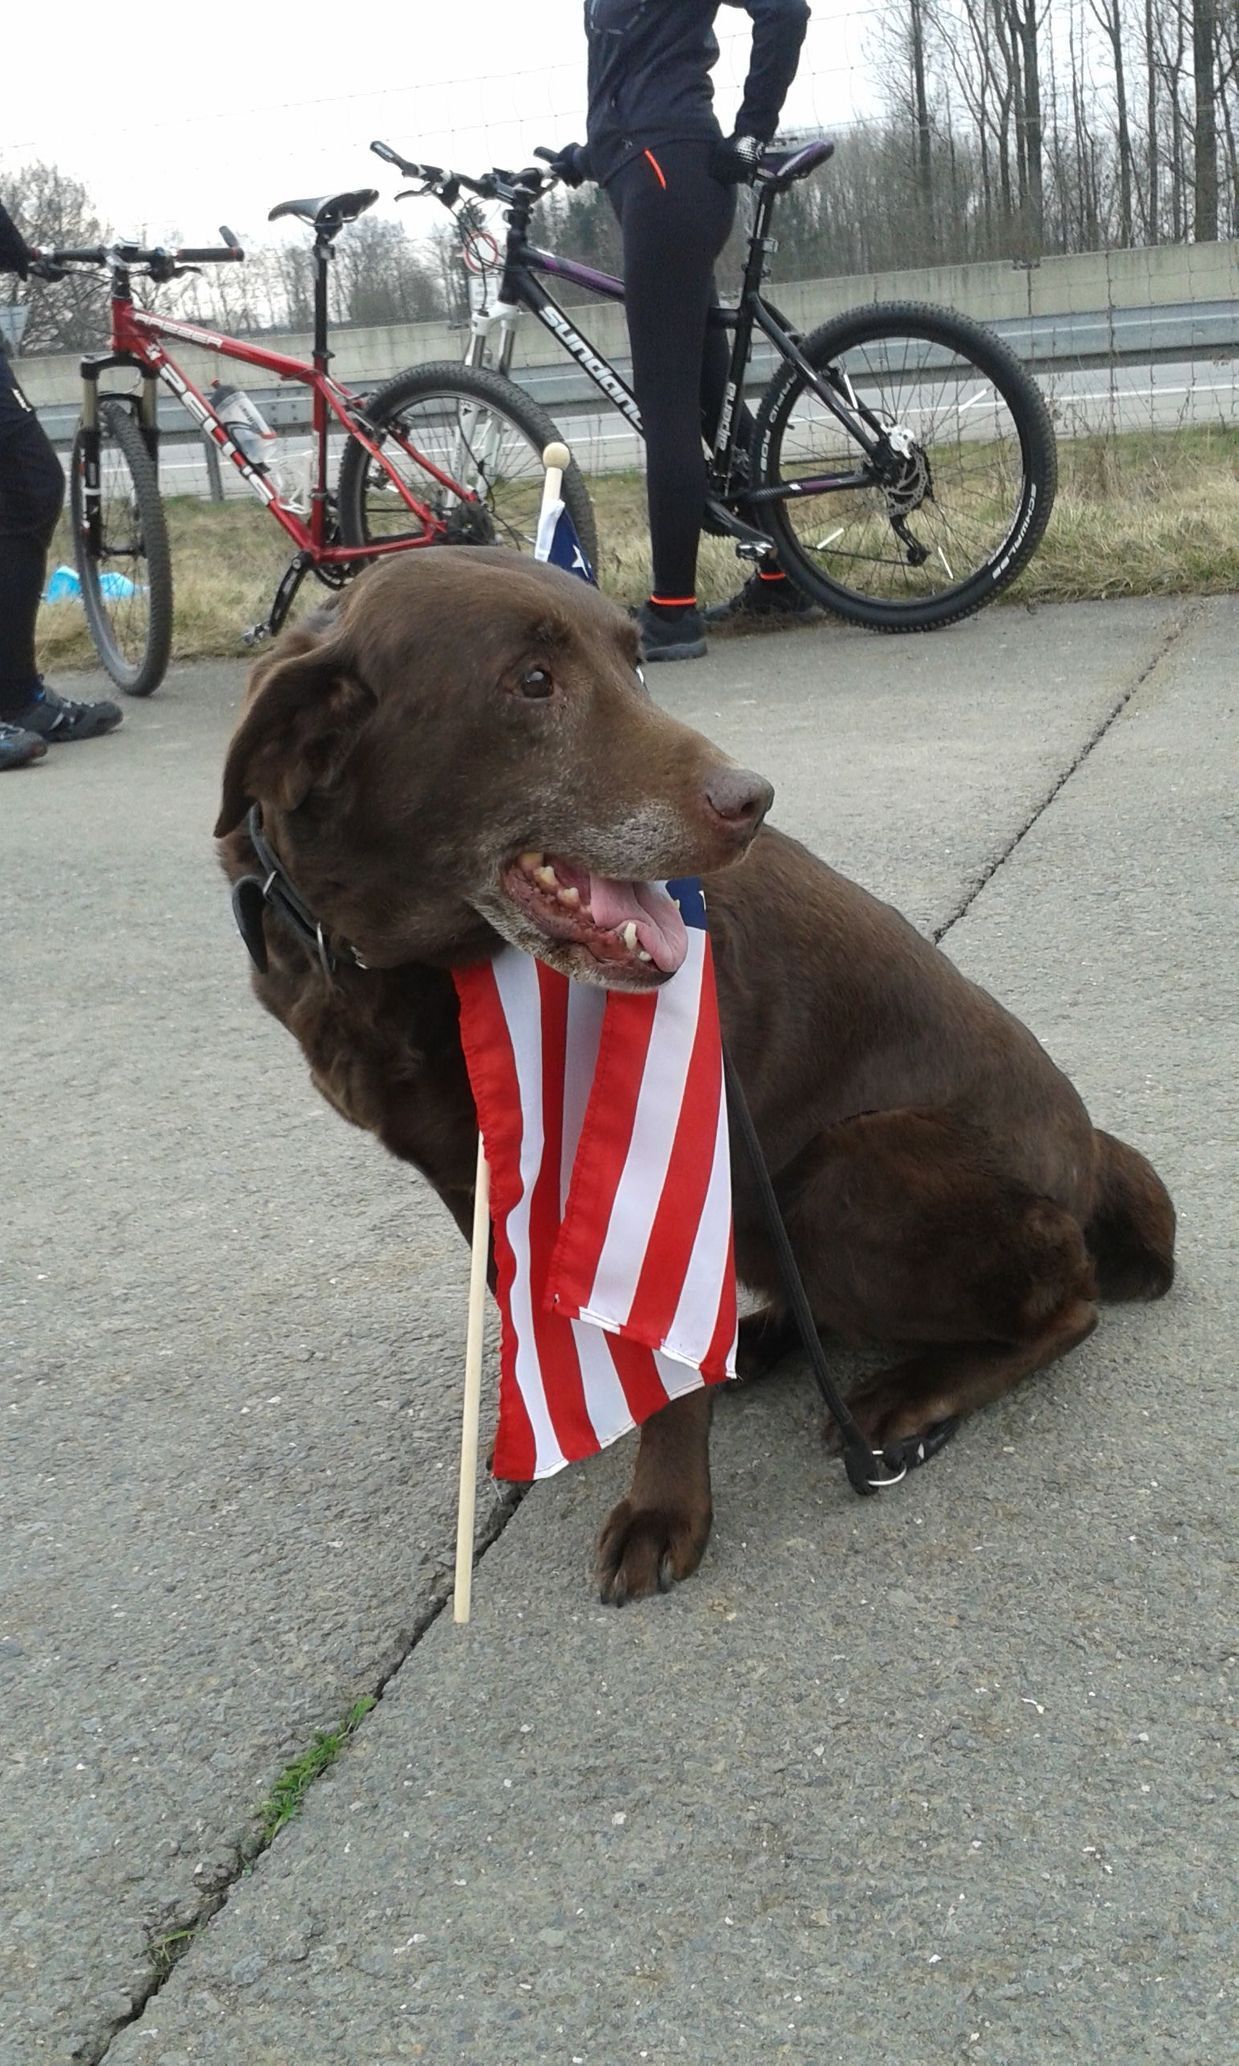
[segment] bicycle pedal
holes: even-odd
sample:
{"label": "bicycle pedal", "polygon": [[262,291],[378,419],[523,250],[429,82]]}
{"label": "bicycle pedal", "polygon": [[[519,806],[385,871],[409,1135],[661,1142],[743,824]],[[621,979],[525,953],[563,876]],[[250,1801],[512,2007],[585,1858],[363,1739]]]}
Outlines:
{"label": "bicycle pedal", "polygon": [[242,633],[242,643],[248,648],[254,647],[270,636],[270,627],[267,622],[263,621],[250,627]]}

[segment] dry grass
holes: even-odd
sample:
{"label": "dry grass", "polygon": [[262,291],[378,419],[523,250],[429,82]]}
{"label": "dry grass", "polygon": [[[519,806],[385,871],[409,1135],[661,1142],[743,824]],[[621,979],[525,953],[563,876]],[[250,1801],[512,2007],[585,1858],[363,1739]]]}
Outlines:
{"label": "dry grass", "polygon": [[[1040,551],[1008,595],[1014,600],[1043,602],[1239,590],[1239,431],[1223,428],[1071,440],[1060,445],[1060,486],[1053,517]],[[274,522],[254,503],[216,505],[187,498],[167,502],[174,561],[176,658],[243,653],[241,631],[264,615],[290,549]],[[600,577],[607,590],[627,602],[647,593],[648,555],[642,479],[636,474],[596,478],[591,484],[601,543]],[[92,664],[94,656],[79,605],[66,603],[44,607],[40,615],[40,659],[50,669]],[[699,593],[707,603],[725,596],[744,575],[728,542],[705,539],[699,573]],[[73,561],[69,536],[62,526],[52,561]],[[302,594],[312,600],[322,593],[308,582]]]}
{"label": "dry grass", "polygon": [[[1059,444],[1059,490],[1047,534],[1028,568],[1001,600],[1028,602],[1097,600],[1122,596],[1225,592],[1239,588],[1239,430],[1217,429],[1073,439]],[[639,476],[614,476],[591,485],[598,522],[602,584],[624,601],[638,601],[647,591],[648,555],[642,483]],[[736,586],[737,562],[726,541],[704,539],[697,586],[704,602],[719,600]]]}
{"label": "dry grass", "polygon": [[1096,600],[1129,596],[1228,592],[1239,588],[1239,429],[1129,434],[1121,437],[1080,439],[1060,445],[1060,486],[1052,519],[1041,547],[1010,593],[1020,601]]}

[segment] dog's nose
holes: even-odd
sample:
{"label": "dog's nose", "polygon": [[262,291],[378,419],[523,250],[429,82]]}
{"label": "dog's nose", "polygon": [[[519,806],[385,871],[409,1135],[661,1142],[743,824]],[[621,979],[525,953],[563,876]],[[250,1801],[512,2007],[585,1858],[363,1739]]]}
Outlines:
{"label": "dog's nose", "polygon": [[739,836],[751,836],[762,822],[773,800],[774,790],[769,782],[751,770],[722,766],[707,779],[705,787],[706,800],[714,814]]}

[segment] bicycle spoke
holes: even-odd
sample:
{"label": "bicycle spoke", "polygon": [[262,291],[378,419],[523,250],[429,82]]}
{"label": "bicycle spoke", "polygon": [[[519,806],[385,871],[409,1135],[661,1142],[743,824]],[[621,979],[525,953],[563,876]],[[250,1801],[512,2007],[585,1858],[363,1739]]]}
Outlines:
{"label": "bicycle spoke", "polygon": [[[131,479],[122,451],[105,435],[100,454],[99,605],[107,617],[115,647],[127,664],[137,666],[146,651],[149,604],[145,584],[145,550],[141,534],[139,516],[134,506]],[[123,582],[131,592],[118,591],[113,584]]]}
{"label": "bicycle spoke", "polygon": [[[861,341],[832,362],[840,392],[881,425],[908,460],[885,485],[830,491],[827,522],[820,495],[789,498],[781,509],[801,548],[818,560],[829,577],[860,598],[877,599],[899,594],[929,598],[966,581],[993,559],[1017,518],[1023,487],[1023,458],[1017,425],[995,382],[950,348],[909,332]],[[845,430],[812,393],[797,394],[795,419],[785,424],[778,468],[784,481],[843,473],[855,466],[858,455]],[[896,536],[890,525],[902,515],[908,542]]]}
{"label": "bicycle spoke", "polygon": [[[519,429],[494,410],[450,396],[428,397],[401,410],[397,438],[388,438],[383,451],[408,489],[442,524],[463,521],[471,500],[476,506],[488,536],[522,550],[532,550],[540,505],[542,473],[540,457]],[[368,534],[377,539],[408,528],[412,517],[382,468],[370,466],[365,505]],[[459,494],[435,480],[421,458],[454,483]]]}

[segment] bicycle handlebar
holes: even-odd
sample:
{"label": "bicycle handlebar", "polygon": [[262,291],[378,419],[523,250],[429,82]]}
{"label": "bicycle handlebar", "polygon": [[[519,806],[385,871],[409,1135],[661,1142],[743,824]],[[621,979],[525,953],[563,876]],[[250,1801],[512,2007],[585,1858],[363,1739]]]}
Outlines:
{"label": "bicycle handlebar", "polygon": [[558,182],[555,176],[540,166],[529,166],[515,173],[496,167],[480,178],[474,178],[454,170],[406,159],[386,143],[374,140],[369,148],[407,178],[418,181],[418,196],[435,196],[451,209],[462,189],[485,199],[511,202],[521,195],[537,198],[550,191]]}
{"label": "bicycle handlebar", "polygon": [[54,265],[83,264],[122,266],[126,268],[147,265],[155,266],[237,262],[244,260],[245,252],[225,226],[219,233],[228,240],[223,247],[142,248],[135,244],[121,240],[110,246],[46,249],[40,252],[41,258]]}

